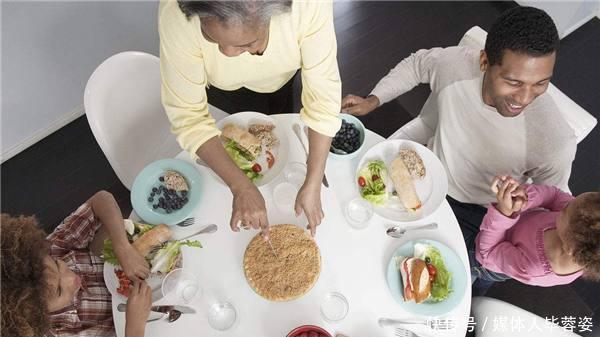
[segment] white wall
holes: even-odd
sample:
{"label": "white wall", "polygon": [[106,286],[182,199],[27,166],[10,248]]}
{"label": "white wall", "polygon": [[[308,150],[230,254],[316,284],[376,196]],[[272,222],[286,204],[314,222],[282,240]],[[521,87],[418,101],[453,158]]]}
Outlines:
{"label": "white wall", "polygon": [[10,2],[2,0],[1,5],[2,100],[1,131],[1,154],[4,161],[82,114],[83,93],[86,82],[93,71],[103,60],[116,53],[128,50],[138,50],[158,55],[157,11],[158,1],[119,2],[115,1],[47,2],[14,1]]}
{"label": "white wall", "polygon": [[555,23],[561,39],[568,35],[595,16],[600,14],[600,0],[570,0],[566,1],[548,0],[517,0],[518,3],[523,6],[530,6],[542,9],[546,11],[551,16]]}

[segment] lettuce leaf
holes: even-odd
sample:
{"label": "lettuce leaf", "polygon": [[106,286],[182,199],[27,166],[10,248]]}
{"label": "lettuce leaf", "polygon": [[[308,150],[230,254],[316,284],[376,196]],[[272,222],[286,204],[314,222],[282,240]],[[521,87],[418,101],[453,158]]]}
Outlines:
{"label": "lettuce leaf", "polygon": [[246,175],[249,179],[253,182],[257,180],[262,177],[262,174],[253,171],[252,167],[255,163],[251,155],[239,149],[236,142],[230,139],[224,146],[226,151],[235,163]]}
{"label": "lettuce leaf", "polygon": [[152,258],[150,263],[152,267],[150,272],[153,273],[159,272],[162,273],[167,273],[174,269],[178,259],[180,252],[180,248],[183,246],[202,248],[200,241],[192,241],[188,240],[186,241],[170,241],[165,244],[162,248],[158,250]]}
{"label": "lettuce leaf", "polygon": [[431,286],[431,299],[437,302],[445,300],[449,296],[452,291],[450,288],[451,272],[448,271],[446,267],[442,256],[439,250],[431,245],[421,244],[415,244],[415,256],[424,260],[429,257],[430,262],[436,269],[436,275],[434,281]]}
{"label": "lettuce leaf", "polygon": [[[365,186],[360,189],[361,197],[375,205],[382,205],[386,202],[388,197],[384,181],[387,174],[387,168],[382,160],[368,162],[359,172],[359,177],[365,178]],[[380,179],[372,180],[373,176],[378,176]]]}

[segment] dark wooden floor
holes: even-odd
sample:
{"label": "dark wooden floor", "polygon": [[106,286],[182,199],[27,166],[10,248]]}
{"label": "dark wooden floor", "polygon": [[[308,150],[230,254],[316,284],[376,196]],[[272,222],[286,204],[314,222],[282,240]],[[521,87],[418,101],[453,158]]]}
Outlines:
{"label": "dark wooden floor", "polygon": [[[343,85],[343,93],[366,95],[381,78],[400,60],[418,49],[454,45],[470,27],[477,25],[487,30],[492,22],[502,11],[516,5],[511,2],[464,2],[346,1],[335,3],[335,22],[338,39],[338,56]],[[99,189],[106,189],[116,196],[125,214],[130,213],[129,191],[121,185],[94,139],[86,120],[82,117],[32,147],[1,165],[1,211],[15,214],[37,214],[45,228],[51,229],[73,209]],[[600,119],[600,98],[597,85],[600,81],[600,20],[595,18],[563,40],[553,83],[585,109]],[[530,287],[511,281],[493,287],[488,294],[517,305],[543,316],[594,316],[594,325],[600,325],[600,284],[579,280],[570,285],[550,288]],[[368,128],[384,136],[388,136],[418,113],[429,92],[427,86],[421,86],[382,107],[362,120]],[[598,127],[579,145],[570,183],[573,193],[600,189],[600,127]],[[593,333],[583,333],[587,336],[600,336],[600,327],[595,327]]]}

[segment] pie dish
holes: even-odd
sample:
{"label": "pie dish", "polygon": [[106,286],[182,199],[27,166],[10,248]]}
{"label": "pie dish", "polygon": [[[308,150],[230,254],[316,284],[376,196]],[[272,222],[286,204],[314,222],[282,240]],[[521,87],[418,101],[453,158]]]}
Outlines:
{"label": "pie dish", "polygon": [[320,274],[321,262],[320,252],[314,240],[307,231],[295,225],[287,224],[271,226],[269,236],[277,257],[260,234],[256,235],[247,246],[244,257],[244,271],[248,284],[257,294],[270,301],[289,301],[299,298],[309,291],[316,282]]}

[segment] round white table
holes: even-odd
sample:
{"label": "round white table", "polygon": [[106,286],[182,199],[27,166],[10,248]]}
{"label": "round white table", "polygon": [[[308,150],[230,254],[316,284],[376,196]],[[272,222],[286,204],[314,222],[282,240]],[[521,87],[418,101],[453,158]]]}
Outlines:
{"label": "round white table", "polygon": [[[295,327],[306,324],[320,325],[332,334],[344,333],[351,337],[393,337],[393,330],[378,326],[378,318],[416,318],[401,307],[391,296],[386,279],[386,269],[393,251],[405,241],[420,238],[435,239],[455,250],[468,271],[467,251],[456,219],[446,200],[435,213],[415,223],[438,222],[439,228],[435,230],[409,232],[403,239],[394,239],[387,236],[384,231],[392,222],[374,214],[367,229],[355,230],[347,224],[343,211],[344,204],[359,194],[354,185],[356,166],[362,154],[351,160],[328,159],[326,173],[330,186],[322,189],[322,202],[325,218],[317,230],[316,241],[320,249],[322,260],[321,274],[315,286],[301,298],[290,302],[270,302],[257,295],[247,284],[242,265],[245,248],[258,231],[232,232],[229,227],[232,197],[228,188],[214,178],[207,169],[194,163],[203,176],[203,196],[193,215],[197,220],[196,225],[186,228],[174,227],[174,238],[182,237],[206,224],[215,223],[220,227],[217,233],[195,237],[204,245],[202,249],[184,247],[184,267],[198,276],[203,293],[187,305],[196,309],[197,314],[185,314],[177,321],[171,324],[164,320],[147,323],[145,337],[173,336],[284,337]],[[423,326],[409,326],[422,336],[465,336],[471,301],[470,285],[461,302],[447,317],[456,319],[456,328],[448,331],[430,330]],[[209,306],[218,301],[229,301],[237,309],[237,320],[232,328],[224,333],[213,329],[208,325],[207,314]],[[349,312],[345,319],[335,324],[328,323],[321,317],[320,304],[326,293],[332,291],[341,292],[349,301]],[[273,204],[272,189],[284,178],[280,177],[270,184],[260,188],[266,202],[270,224],[289,223],[306,226],[304,215],[298,218],[291,212],[282,212]],[[304,162],[306,158],[300,142],[292,131],[292,124],[301,122],[297,114],[273,115],[281,127],[289,128],[290,161]],[[118,337],[124,337],[125,315],[117,311],[115,306],[123,300],[113,297],[114,321]],[[367,129],[363,152],[385,139]],[[176,157],[193,162],[188,153],[182,152]],[[161,299],[154,304],[170,304]]]}

